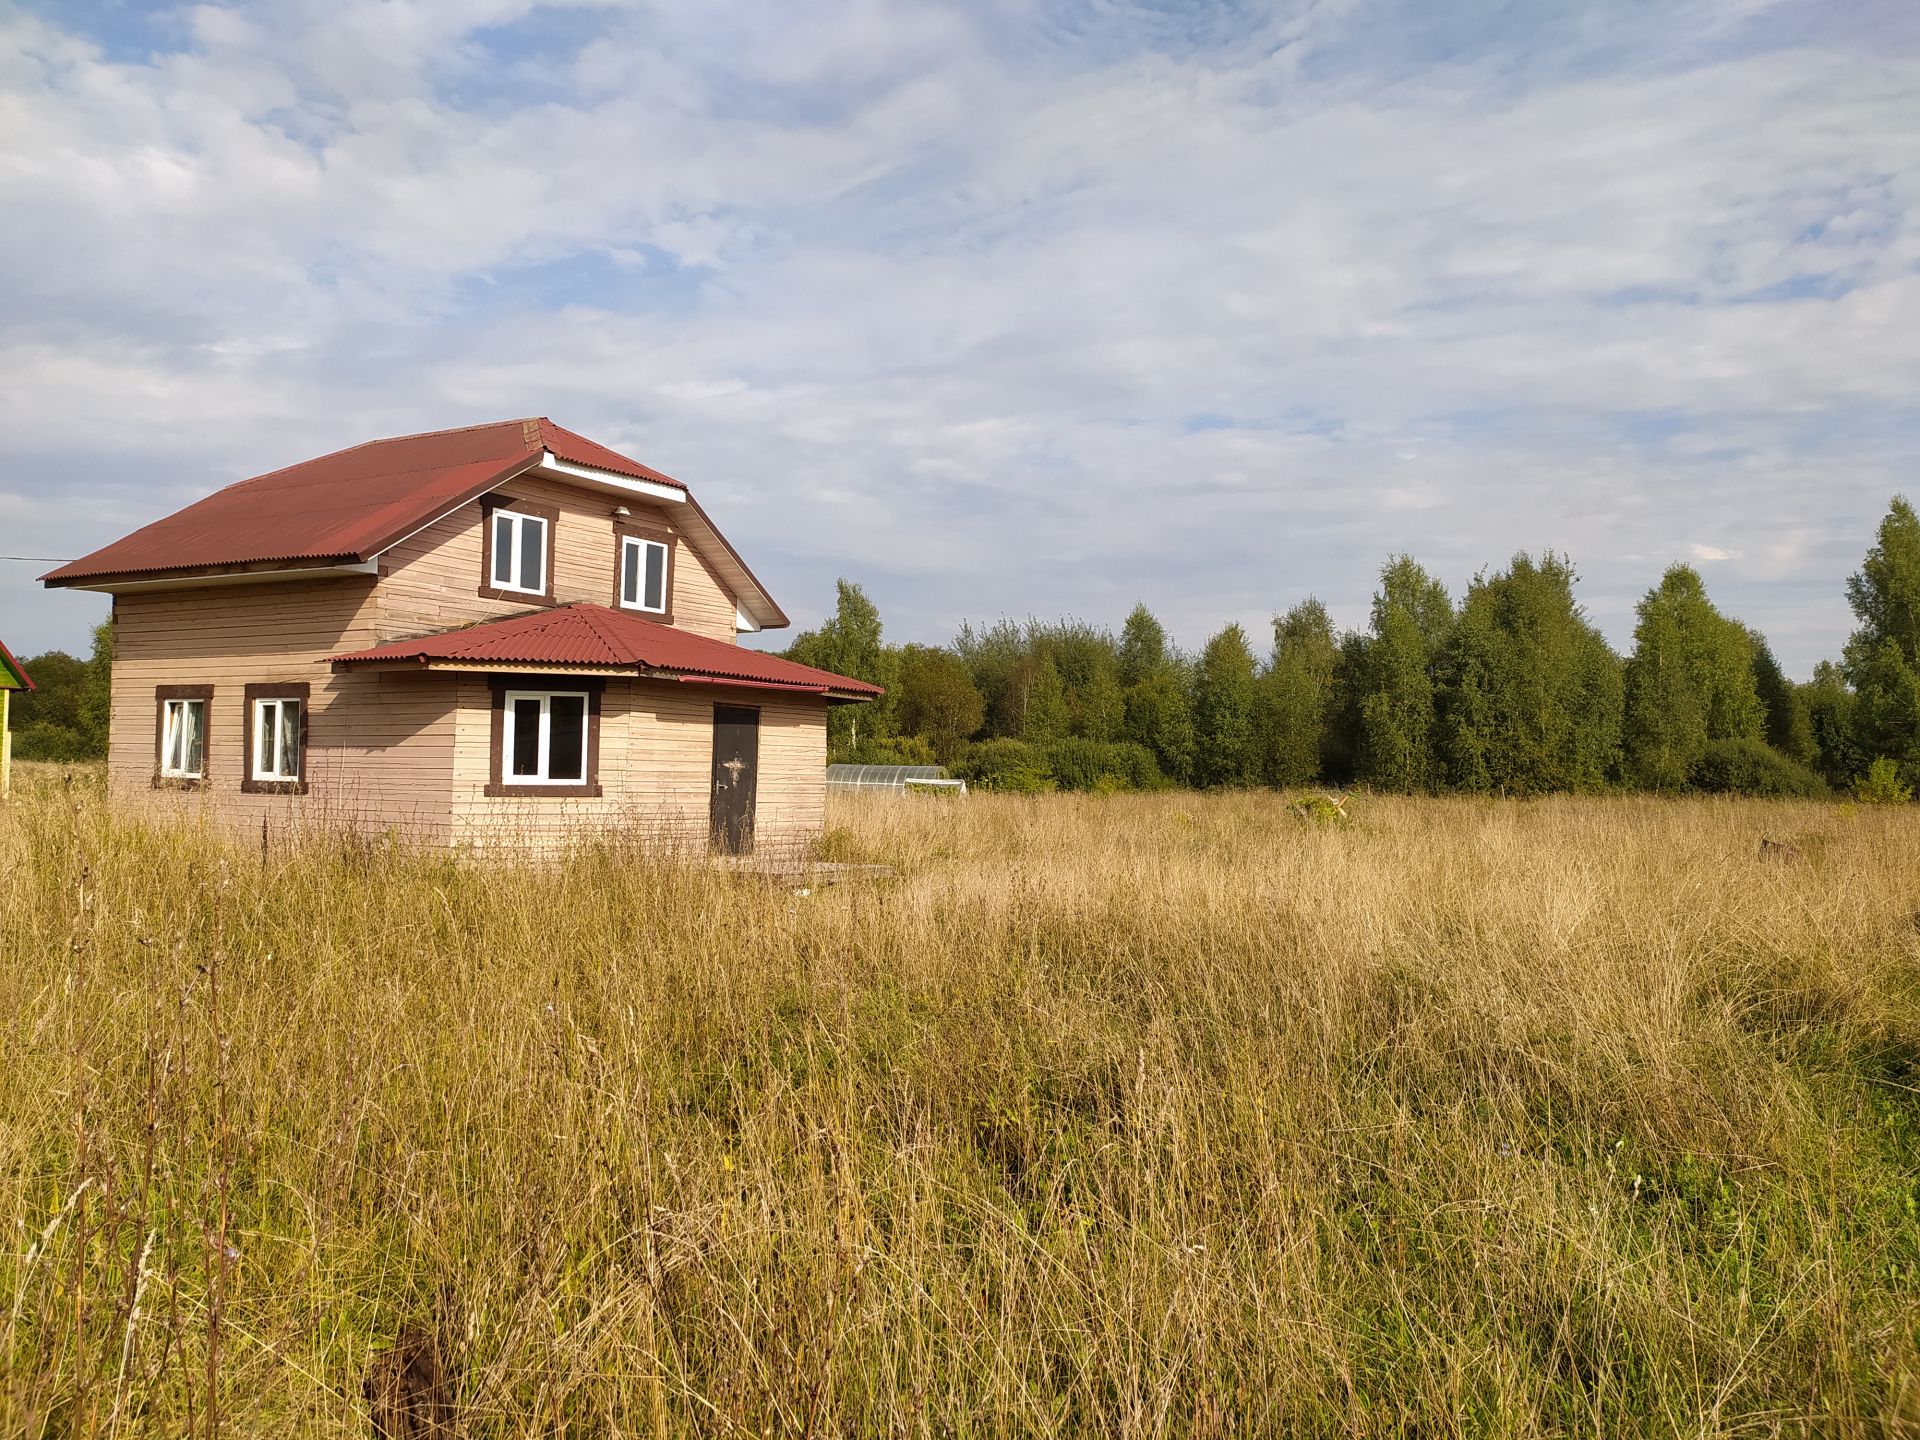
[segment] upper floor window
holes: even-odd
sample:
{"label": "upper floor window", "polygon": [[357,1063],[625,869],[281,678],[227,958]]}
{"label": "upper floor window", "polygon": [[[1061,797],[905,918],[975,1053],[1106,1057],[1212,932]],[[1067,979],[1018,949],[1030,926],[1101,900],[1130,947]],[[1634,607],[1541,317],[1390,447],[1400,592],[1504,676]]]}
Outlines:
{"label": "upper floor window", "polygon": [[661,541],[629,535],[621,540],[621,579],[620,604],[625,607],[660,614],[667,611],[667,586],[668,546]]}
{"label": "upper floor window", "polygon": [[205,778],[208,725],[212,687],[188,686],[166,686],[157,688],[157,778],[170,782],[197,783]]}
{"label": "upper floor window", "polygon": [[559,512],[553,508],[500,496],[487,501],[484,510],[482,595],[489,598],[550,600],[554,599],[555,534]]}
{"label": "upper floor window", "polygon": [[250,793],[305,793],[309,687],[306,683],[248,684],[245,694],[245,766],[242,789]]}
{"label": "upper floor window", "polygon": [[671,624],[673,604],[674,532],[663,523],[637,520],[615,525],[616,551],[614,602],[618,607],[645,613]]}
{"label": "upper floor window", "polygon": [[548,521],[543,517],[498,509],[493,515],[492,582],[496,588],[534,594],[545,594],[548,551]]}

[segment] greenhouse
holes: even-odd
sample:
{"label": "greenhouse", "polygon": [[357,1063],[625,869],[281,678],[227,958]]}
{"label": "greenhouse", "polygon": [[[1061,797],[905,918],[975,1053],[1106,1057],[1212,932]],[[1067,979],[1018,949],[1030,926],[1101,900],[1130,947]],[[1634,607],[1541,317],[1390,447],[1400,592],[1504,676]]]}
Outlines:
{"label": "greenhouse", "polygon": [[829,791],[892,792],[947,792],[966,794],[965,781],[950,777],[943,766],[929,765],[831,764],[826,769],[826,784]]}

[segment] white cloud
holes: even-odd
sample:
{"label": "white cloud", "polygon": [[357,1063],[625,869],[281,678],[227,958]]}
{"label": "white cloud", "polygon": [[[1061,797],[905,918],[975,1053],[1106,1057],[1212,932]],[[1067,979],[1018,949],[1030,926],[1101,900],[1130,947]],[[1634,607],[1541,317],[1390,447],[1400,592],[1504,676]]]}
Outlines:
{"label": "white cloud", "polygon": [[[1570,31],[1481,32],[1423,55],[1430,29],[1468,13],[1407,9],[1396,31],[1364,6],[1303,6],[1267,26],[1222,11],[1206,34],[1104,7],[855,5],[796,19],[786,7],[292,1],[190,12],[187,50],[133,63],[27,15],[0,20],[0,282],[17,301],[1,343],[0,454],[55,504],[25,521],[39,553],[78,552],[228,479],[377,434],[541,411],[689,479],[797,618],[813,618],[839,572],[866,579],[896,632],[942,639],[962,615],[1067,611],[1113,621],[1144,597],[1192,644],[1230,617],[1254,624],[1313,589],[1358,623],[1380,558],[1410,548],[1456,583],[1523,546],[1571,550],[1598,618],[1624,642],[1634,600],[1693,533],[1714,534],[1715,598],[1772,633],[1786,663],[1804,670],[1845,633],[1840,584],[1920,447],[1910,405],[1920,381],[1920,55],[1792,4],[1692,4]],[[75,612],[0,575],[19,645],[78,643]]]}

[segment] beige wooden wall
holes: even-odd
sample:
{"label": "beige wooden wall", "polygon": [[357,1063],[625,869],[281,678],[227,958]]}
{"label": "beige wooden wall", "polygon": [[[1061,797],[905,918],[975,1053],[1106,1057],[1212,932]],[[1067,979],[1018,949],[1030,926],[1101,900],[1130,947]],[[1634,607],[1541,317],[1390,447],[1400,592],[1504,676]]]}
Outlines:
{"label": "beige wooden wall", "polygon": [[453,837],[481,847],[520,843],[556,844],[596,830],[616,830],[633,839],[675,847],[705,847],[708,837],[714,703],[757,705],[761,713],[755,835],[757,855],[796,853],[818,837],[824,821],[826,705],[820,700],[764,699],[752,692],[659,681],[609,681],[602,699],[599,774],[603,794],[596,798],[498,798],[483,794],[490,777],[491,693],[485,676],[463,677],[453,791]]}
{"label": "beige wooden wall", "polygon": [[[736,601],[673,523],[676,506],[589,493],[542,477],[523,476],[504,485],[495,495],[528,501],[560,511],[552,540],[555,601],[614,605],[617,558],[613,507],[625,503],[635,522],[660,524],[674,530],[672,617],[675,627],[730,642],[736,640]],[[449,514],[388,551],[381,562],[379,641],[407,638],[481,620],[521,613],[532,607],[518,599],[481,598],[483,560],[483,512],[479,500]]]}
{"label": "beige wooden wall", "polygon": [[[428,841],[498,845],[514,838],[548,844],[608,825],[686,845],[706,844],[714,702],[757,704],[762,713],[755,844],[764,854],[810,843],[824,823],[825,703],[659,681],[610,681],[603,702],[600,770],[604,795],[594,800],[513,800],[487,796],[492,696],[485,676],[395,672],[332,673],[328,657],[379,643],[524,611],[523,603],[480,597],[483,515],[477,501],[437,521],[383,556],[380,577],[248,584],[122,595],[117,598],[109,779],[122,798],[200,811],[243,827],[393,829]],[[555,599],[612,603],[617,564],[612,500],[539,477],[522,477],[499,493],[559,510],[553,548]],[[310,685],[307,795],[243,794],[244,688],[279,680]],[[154,789],[157,686],[212,685],[206,784],[192,792]],[[673,624],[729,643],[735,639],[735,600],[688,543],[675,539]],[[634,520],[672,525],[672,507],[629,500]]]}
{"label": "beige wooden wall", "polygon": [[[429,839],[445,839],[450,827],[452,751],[456,727],[452,697],[436,676],[332,674],[327,657],[374,643],[373,581],[354,578],[127,594],[115,598],[109,784],[122,799],[208,812],[221,821],[257,827],[263,816],[277,829],[307,825],[397,829]],[[306,795],[242,794],[245,687],[251,683],[307,682],[310,692]],[[206,781],[198,790],[156,790],[157,686],[210,685],[214,691],[208,719]]]}
{"label": "beige wooden wall", "polygon": [[[256,830],[264,816],[275,834],[303,828],[387,830],[438,843],[552,845],[606,827],[682,847],[707,843],[714,703],[758,705],[761,715],[755,849],[764,855],[797,851],[817,837],[824,819],[825,703],[667,681],[609,680],[602,704],[600,773],[603,795],[595,799],[506,799],[483,794],[490,777],[491,693],[487,676],[424,672],[332,672],[327,657],[373,643],[377,609],[371,580],[338,579],[122,595],[116,602],[109,782],[125,802],[203,813],[222,823]],[[310,684],[306,796],[242,794],[244,687],[278,680]],[[157,686],[212,685],[205,784],[195,791],[154,790]]]}

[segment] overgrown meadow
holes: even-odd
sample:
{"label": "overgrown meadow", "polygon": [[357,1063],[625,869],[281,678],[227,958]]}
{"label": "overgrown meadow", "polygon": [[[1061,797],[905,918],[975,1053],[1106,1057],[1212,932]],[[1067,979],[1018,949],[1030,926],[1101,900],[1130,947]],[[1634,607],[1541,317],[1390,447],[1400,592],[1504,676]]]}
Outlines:
{"label": "overgrown meadow", "polygon": [[1920,1435],[1920,812],[1827,804],[1645,799],[1354,799],[1347,825],[1298,820],[1273,793],[935,798],[836,806],[823,853],[895,872],[806,888],[654,856],[639,836],[543,867],[328,839],[271,848],[110,815],[92,774],[40,771],[0,811],[0,1216],[0,1430],[10,1435],[368,1435],[363,1379],[402,1334],[433,1336],[462,1435]]}

